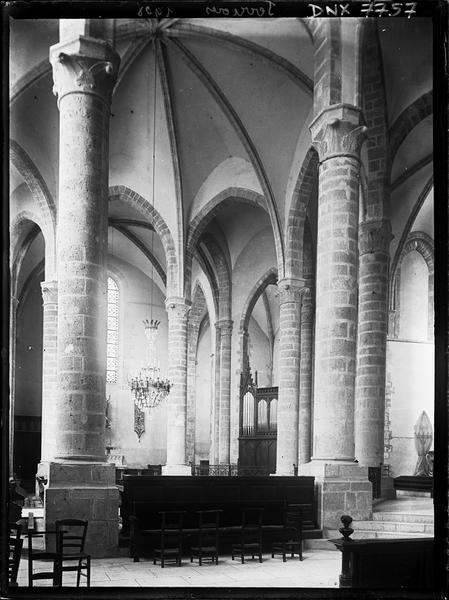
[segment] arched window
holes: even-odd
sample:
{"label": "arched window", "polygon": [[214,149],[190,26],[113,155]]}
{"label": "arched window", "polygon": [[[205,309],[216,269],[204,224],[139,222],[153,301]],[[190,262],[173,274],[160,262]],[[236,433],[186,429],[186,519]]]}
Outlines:
{"label": "arched window", "polygon": [[113,384],[117,383],[118,377],[118,339],[119,317],[119,290],[117,284],[112,277],[108,277],[107,296],[107,353],[106,376],[106,383]]}

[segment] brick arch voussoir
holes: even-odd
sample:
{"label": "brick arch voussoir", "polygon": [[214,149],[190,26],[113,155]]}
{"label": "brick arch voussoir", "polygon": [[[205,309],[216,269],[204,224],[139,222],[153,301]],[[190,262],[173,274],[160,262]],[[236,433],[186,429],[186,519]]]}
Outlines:
{"label": "brick arch voussoir", "polygon": [[10,161],[22,176],[39,208],[45,220],[52,224],[54,229],[56,224],[56,207],[55,202],[41,173],[31,158],[17,141],[10,139]]}
{"label": "brick arch voussoir", "polygon": [[11,268],[11,289],[15,291],[17,284],[19,275],[23,260],[25,255],[23,245],[27,227],[32,223],[38,226],[44,238],[45,252],[45,278],[56,278],[55,240],[53,227],[51,223],[44,219],[42,215],[33,211],[25,210],[19,213],[12,221],[10,227],[10,238],[11,258],[10,262]]}
{"label": "brick arch voussoir", "polygon": [[418,98],[401,113],[391,127],[389,133],[389,146],[391,161],[391,165],[395,155],[402,143],[414,127],[433,112],[433,91],[430,90]]}
{"label": "brick arch voussoir", "polygon": [[223,250],[210,235],[207,235],[202,238],[207,247],[215,266],[215,270],[217,278],[219,309],[219,319],[231,319],[231,275]]}
{"label": "brick arch voussoir", "polygon": [[167,277],[167,297],[181,295],[177,285],[179,264],[173,237],[169,228],[162,217],[154,207],[144,198],[126,186],[120,185],[109,188],[109,200],[117,199],[129,205],[135,209],[151,223],[159,237],[163,246],[165,252]]}
{"label": "brick arch voussoir", "polygon": [[272,267],[255,283],[248,296],[242,311],[240,321],[240,332],[247,332],[248,330],[249,322],[254,306],[261,295],[268,285],[277,283],[278,276],[278,272],[276,268]]}
{"label": "brick arch voussoir", "polygon": [[434,243],[431,237],[424,232],[414,231],[409,234],[401,251],[396,264],[390,275],[390,296],[389,303],[390,307],[394,307],[396,302],[400,280],[401,266],[406,255],[412,251],[417,251],[422,257],[426,263],[429,274],[429,279],[432,289],[435,269],[434,254]]}
{"label": "brick arch voussoir", "polygon": [[285,253],[286,257],[285,276],[288,277],[300,278],[304,276],[302,254],[303,256],[303,240],[308,206],[311,199],[317,188],[318,180],[318,154],[314,148],[310,148],[305,157],[299,173],[293,194],[292,201],[287,221],[286,240],[286,246]]}
{"label": "brick arch voussoir", "polygon": [[206,203],[195,216],[189,225],[187,237],[185,256],[185,293],[186,297],[190,297],[191,287],[192,264],[196,246],[203,232],[212,219],[218,215],[223,209],[231,203],[237,201],[260,207],[269,214],[266,201],[263,195],[257,192],[245,188],[231,187],[220,192]]}

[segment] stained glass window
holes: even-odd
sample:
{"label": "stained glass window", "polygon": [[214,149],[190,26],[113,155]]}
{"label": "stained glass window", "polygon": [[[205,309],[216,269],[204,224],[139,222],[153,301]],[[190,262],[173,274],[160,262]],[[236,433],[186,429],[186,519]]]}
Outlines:
{"label": "stained glass window", "polygon": [[108,277],[107,304],[107,349],[106,372],[106,382],[110,384],[117,383],[118,373],[118,328],[119,306],[119,292],[117,284],[111,277]]}

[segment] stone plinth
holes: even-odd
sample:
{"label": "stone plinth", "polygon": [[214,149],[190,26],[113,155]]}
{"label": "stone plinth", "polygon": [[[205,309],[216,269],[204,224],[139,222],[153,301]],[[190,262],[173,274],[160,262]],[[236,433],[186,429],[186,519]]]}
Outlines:
{"label": "stone plinth", "polygon": [[162,465],[162,476],[191,476],[191,467],[187,465],[184,465]]}
{"label": "stone plinth", "polygon": [[359,466],[355,463],[350,463],[342,461],[327,461],[313,460],[306,464],[299,465],[298,475],[315,477],[317,501],[317,519],[319,527],[329,529],[337,529],[341,524],[340,517],[345,514],[349,514],[353,517],[354,521],[371,519],[372,515],[372,485],[368,478],[368,468]]}
{"label": "stone plinth", "polygon": [[[118,524],[119,492],[115,484],[115,466],[104,463],[91,463],[71,462],[67,461],[62,463],[52,462],[48,463],[48,484],[45,490],[44,515],[45,521],[45,529],[52,530],[57,519],[73,518],[88,520],[88,525],[86,543],[86,551],[94,557],[116,556],[118,552]],[[51,549],[54,543],[54,536],[49,536],[47,542],[47,548]]]}

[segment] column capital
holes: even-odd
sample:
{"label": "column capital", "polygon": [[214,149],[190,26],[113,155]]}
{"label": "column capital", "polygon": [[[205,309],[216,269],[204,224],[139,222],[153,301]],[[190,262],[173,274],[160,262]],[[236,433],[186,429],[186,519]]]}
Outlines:
{"label": "column capital", "polygon": [[63,97],[70,93],[86,93],[96,95],[108,104],[110,103],[113,88],[118,72],[120,57],[107,42],[103,40],[80,35],[76,38],[56,44],[50,47],[50,60],[53,70],[53,78],[54,82],[53,91],[54,95],[58,97],[58,105]]}
{"label": "column capital", "polygon": [[219,329],[222,336],[231,335],[232,335],[233,321],[229,319],[221,319],[217,321],[216,320],[215,327]]}
{"label": "column capital", "polygon": [[390,221],[383,219],[381,220],[364,222],[359,225],[359,235],[358,239],[359,253],[361,255],[376,253],[389,253],[389,245],[394,236],[392,235]]}
{"label": "column capital", "polygon": [[338,104],[326,108],[320,112],[310,125],[310,129],[312,138],[312,142],[318,153],[320,162],[339,156],[347,156],[359,160],[361,147],[367,135],[368,128],[365,126],[362,114],[360,109],[354,106],[347,104]]}
{"label": "column capital", "polygon": [[292,302],[300,303],[302,294],[305,289],[305,279],[299,278],[285,278],[278,281],[277,285],[279,292],[279,303],[282,304]]}
{"label": "column capital", "polygon": [[169,321],[171,318],[182,319],[186,319],[191,308],[191,302],[182,297],[171,297],[166,299],[165,305],[168,315]]}
{"label": "column capital", "polygon": [[41,282],[41,289],[43,301],[43,305],[52,304],[57,304],[58,300],[58,282],[53,280],[54,281],[47,281]]}

